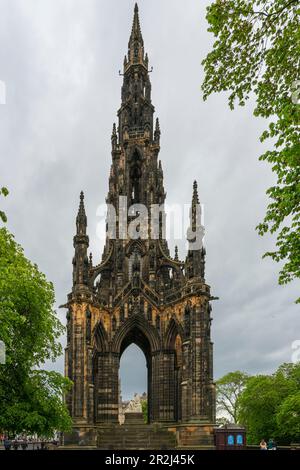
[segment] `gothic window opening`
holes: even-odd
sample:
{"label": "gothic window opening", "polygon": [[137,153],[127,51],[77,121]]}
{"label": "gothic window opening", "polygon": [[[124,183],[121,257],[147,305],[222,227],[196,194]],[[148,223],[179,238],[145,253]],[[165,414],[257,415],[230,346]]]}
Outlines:
{"label": "gothic window opening", "polygon": [[141,164],[140,157],[137,151],[136,150],[133,156],[130,170],[131,192],[131,200],[132,204],[141,202],[140,201],[141,187],[141,175],[142,177]]}
{"label": "gothic window opening", "polygon": [[120,360],[119,377],[119,420],[120,424],[126,423],[126,411],[133,411],[135,407],[138,412],[142,412],[142,407],[146,406],[141,404],[143,401],[147,401],[148,379],[147,375],[146,358],[142,350],[135,344],[130,344],[123,353]]}
{"label": "gothic window opening", "polygon": [[[119,422],[121,413],[126,424],[126,415],[124,417],[124,412],[126,413],[126,407],[135,412],[141,413],[142,409],[141,400],[147,400],[147,413],[141,414],[140,419],[147,423],[151,421],[152,384],[152,369],[151,348],[148,339],[138,327],[131,330],[123,339],[120,350],[119,375],[119,380],[120,394],[124,403],[120,414],[120,404],[119,407]],[[138,410],[132,410],[135,406]]]}
{"label": "gothic window opening", "polygon": [[183,361],[182,356],[182,340],[179,334],[176,335],[174,347],[175,349],[175,401],[180,405],[176,408],[175,413],[175,420],[177,421],[181,419],[182,412],[181,407],[181,394],[182,372],[182,365]]}
{"label": "gothic window opening", "polygon": [[137,41],[134,46],[134,56],[136,60],[138,58],[138,54],[139,44]]}
{"label": "gothic window opening", "polygon": [[140,254],[136,251],[130,255],[130,256],[128,264],[128,274],[129,280],[132,280],[134,272],[138,272],[140,277],[141,271],[141,265],[142,259]]}

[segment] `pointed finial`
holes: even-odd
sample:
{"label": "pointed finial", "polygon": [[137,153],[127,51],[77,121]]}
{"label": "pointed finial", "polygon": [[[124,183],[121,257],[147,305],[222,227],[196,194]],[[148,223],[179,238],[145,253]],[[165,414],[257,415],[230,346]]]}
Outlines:
{"label": "pointed finial", "polygon": [[128,60],[130,64],[140,63],[144,61],[144,44],[142,35],[141,31],[137,4],[135,4],[133,21],[131,33],[128,45]]}
{"label": "pointed finial", "polygon": [[134,15],[132,29],[132,34],[134,34],[134,33],[140,37],[141,39],[141,32],[140,27],[139,16],[138,12],[139,12],[137,3],[136,2],[134,9]]}
{"label": "pointed finial", "polygon": [[111,137],[112,147],[112,151],[115,151],[117,148],[118,139],[117,136],[116,125],[117,124],[113,123],[112,135]]}
{"label": "pointed finial", "polygon": [[90,252],[89,256],[89,260],[91,267],[93,263],[93,257],[92,252]]}
{"label": "pointed finial", "polygon": [[87,225],[87,220],[84,203],[84,193],[82,190],[80,193],[80,200],[78,212],[76,220],[77,232],[77,234],[81,233],[79,234],[85,233]]}
{"label": "pointed finial", "polygon": [[85,216],[84,198],[84,193],[82,190],[80,193],[80,201],[78,213],[78,218],[80,215],[84,215]]}
{"label": "pointed finial", "polygon": [[154,142],[159,145],[160,137],[161,134],[160,129],[159,120],[160,119],[156,118],[155,128],[154,135]]}
{"label": "pointed finial", "polygon": [[178,255],[178,247],[176,244],[175,249],[175,256],[174,258],[177,262],[179,260]]}
{"label": "pointed finial", "polygon": [[157,116],[156,121],[156,126],[155,130],[156,132],[160,132],[160,128],[159,119]]}
{"label": "pointed finial", "polygon": [[193,184],[193,204],[199,204],[198,189],[198,185],[196,179]]}

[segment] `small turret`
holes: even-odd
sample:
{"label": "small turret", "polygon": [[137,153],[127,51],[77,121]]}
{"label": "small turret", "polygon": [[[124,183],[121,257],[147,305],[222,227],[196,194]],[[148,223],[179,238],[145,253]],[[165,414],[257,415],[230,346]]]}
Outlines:
{"label": "small turret", "polygon": [[113,127],[111,139],[112,145],[112,151],[115,151],[117,148],[117,139],[118,141],[116,129],[116,125],[114,122]]}
{"label": "small turret", "polygon": [[156,118],[156,122],[154,134],[154,141],[158,146],[160,142],[161,131],[160,130],[159,120],[160,119]]}
{"label": "small turret", "polygon": [[201,207],[199,201],[198,190],[198,186],[195,180],[193,184],[193,189],[192,202],[190,210],[190,225],[187,232],[187,238],[189,247],[187,256],[186,261],[186,274],[188,278],[196,278],[204,280],[205,254],[205,249],[203,248],[203,244],[204,228],[201,224]]}
{"label": "small turret", "polygon": [[85,210],[84,201],[84,194],[82,191],[80,194],[80,200],[78,213],[76,219],[76,234],[74,237],[73,243],[75,250],[73,261],[73,292],[83,289],[86,289],[88,285],[88,280],[89,260],[87,255],[87,251],[89,246],[89,239],[86,233],[87,231],[87,218]]}

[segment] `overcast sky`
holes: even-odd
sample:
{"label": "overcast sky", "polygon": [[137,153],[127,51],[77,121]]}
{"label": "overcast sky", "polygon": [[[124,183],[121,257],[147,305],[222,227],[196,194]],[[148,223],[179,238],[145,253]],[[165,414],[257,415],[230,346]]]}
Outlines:
{"label": "overcast sky", "polygon": [[[0,184],[9,187],[10,195],[1,205],[9,217],[8,227],[15,235],[25,252],[54,283],[58,305],[64,303],[71,288],[73,247],[72,243],[80,190],[85,190],[90,240],[95,262],[100,259],[103,245],[96,235],[97,206],[103,203],[108,189],[111,129],[120,103],[121,78],[117,73],[122,66],[131,28],[134,2],[126,0],[0,0],[0,79],[6,83],[6,105],[0,105],[0,153],[1,163]],[[237,369],[252,373],[270,373],[282,362],[291,361],[292,342],[300,338],[300,312],[294,301],[299,295],[299,282],[282,287],[277,284],[278,265],[270,260],[261,260],[262,254],[275,245],[271,237],[259,238],[254,227],[262,220],[267,202],[265,191],[274,181],[268,164],[257,161],[264,148],[258,141],[265,123],[252,116],[251,102],[246,109],[228,110],[225,94],[211,97],[207,102],[203,102],[200,89],[203,73],[201,62],[212,45],[212,38],[206,30],[205,7],[209,2],[202,0],[139,0],[140,17],[145,46],[154,69],[151,75],[153,103],[161,126],[161,153],[168,203],[190,202],[193,179],[198,179],[200,199],[205,208],[206,244],[207,254],[206,277],[214,295],[221,298],[213,304],[214,369],[216,378]],[[122,358],[122,388],[124,398],[147,388],[143,354],[132,346]],[[53,367],[63,371],[62,357]],[[185,257],[183,241],[180,245],[180,256]],[[58,313],[64,322],[65,311]]]}

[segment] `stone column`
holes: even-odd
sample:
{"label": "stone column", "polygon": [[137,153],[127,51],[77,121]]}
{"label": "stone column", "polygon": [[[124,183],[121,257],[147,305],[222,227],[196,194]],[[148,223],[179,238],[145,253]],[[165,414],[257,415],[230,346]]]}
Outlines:
{"label": "stone column", "polygon": [[107,352],[105,353],[98,353],[97,364],[97,374],[95,394],[96,394],[96,409],[95,411],[97,423],[118,423],[118,410],[119,402],[118,404],[119,392],[118,380],[119,370],[119,356],[117,353]]}
{"label": "stone column", "polygon": [[181,405],[182,421],[185,422],[189,419],[191,411],[191,393],[190,362],[190,340],[187,340],[182,343],[182,370],[181,393]]}

